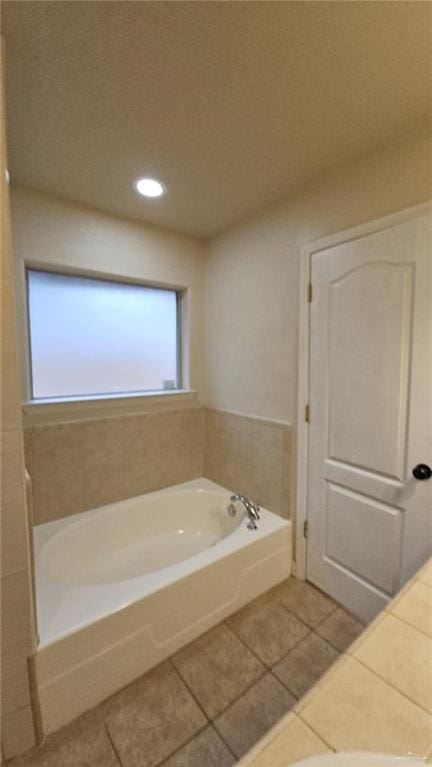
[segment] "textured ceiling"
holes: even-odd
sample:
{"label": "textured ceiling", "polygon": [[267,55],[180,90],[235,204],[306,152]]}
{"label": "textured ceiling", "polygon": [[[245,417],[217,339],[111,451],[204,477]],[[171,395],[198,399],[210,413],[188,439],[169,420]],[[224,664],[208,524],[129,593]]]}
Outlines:
{"label": "textured ceiling", "polygon": [[[100,208],[200,236],[210,236],[287,194],[326,167],[362,153],[421,124],[430,117],[432,77],[431,44],[431,2],[44,2],[17,2],[3,2],[3,33],[7,39],[9,160],[13,180]],[[166,197],[149,202],[137,196],[130,184],[139,175],[154,175],[167,183]]]}

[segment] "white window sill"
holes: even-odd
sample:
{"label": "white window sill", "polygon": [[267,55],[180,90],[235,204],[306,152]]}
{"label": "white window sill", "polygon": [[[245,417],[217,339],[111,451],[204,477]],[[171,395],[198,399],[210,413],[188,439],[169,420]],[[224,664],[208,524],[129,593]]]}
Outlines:
{"label": "white window sill", "polygon": [[33,426],[78,420],[110,417],[124,414],[168,410],[177,407],[189,407],[197,403],[197,396],[195,391],[191,389],[177,389],[157,392],[150,392],[102,395],[93,397],[43,399],[29,401],[22,404],[24,427],[29,429]]}

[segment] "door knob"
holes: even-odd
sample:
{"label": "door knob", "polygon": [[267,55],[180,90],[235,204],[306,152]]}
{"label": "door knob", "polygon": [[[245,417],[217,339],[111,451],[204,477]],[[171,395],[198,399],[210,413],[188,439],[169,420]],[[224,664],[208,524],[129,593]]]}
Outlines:
{"label": "door knob", "polygon": [[428,480],[432,475],[432,470],[428,465],[424,464],[418,464],[412,471],[414,478],[418,480]]}

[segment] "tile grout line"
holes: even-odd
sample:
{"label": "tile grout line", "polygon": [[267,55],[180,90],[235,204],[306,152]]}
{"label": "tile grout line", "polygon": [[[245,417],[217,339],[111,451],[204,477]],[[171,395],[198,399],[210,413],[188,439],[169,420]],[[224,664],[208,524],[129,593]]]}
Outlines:
{"label": "tile grout line", "polygon": [[394,685],[394,684],[370,667],[358,657],[354,655],[347,656],[352,660],[357,662],[364,668],[371,673],[381,681],[396,692],[403,696],[407,700],[429,716],[431,716],[432,711],[426,708],[421,704],[416,701],[412,698],[406,693]]}
{"label": "tile grout line", "polygon": [[[207,713],[205,714],[210,724],[214,724],[216,719],[227,711],[232,705],[240,700],[246,692],[247,692],[259,681],[268,673],[268,669],[265,666],[263,672],[255,679],[237,696],[226,706],[218,712],[214,719],[210,718]],[[196,701],[194,693],[190,689],[187,683],[183,678],[180,671],[178,671],[182,679]],[[203,710],[201,704],[199,704],[201,709]]]}
{"label": "tile grout line", "polygon": [[[189,744],[209,726],[211,722],[197,699],[171,660],[172,656],[171,656],[165,660],[172,666],[174,673],[178,675],[191,696],[196,703],[203,714],[205,719],[204,725],[197,730],[193,735],[167,755],[162,761],[156,763],[151,767],[163,767],[163,765],[177,753]],[[104,718],[103,723],[114,752],[119,762],[120,767],[124,767],[123,763],[113,741],[108,729],[107,723]],[[143,677],[150,672],[146,672]]]}
{"label": "tile grout line", "polygon": [[312,635],[314,635],[322,641],[327,642],[313,630],[310,630],[308,634],[295,645],[290,651],[274,664],[270,671],[273,675],[288,691],[296,700],[298,704],[314,684],[319,681],[326,672],[330,670],[334,663],[346,653],[339,650],[329,643],[326,643],[338,653],[338,657],[332,663],[315,681],[312,686],[299,697],[293,692],[283,680],[279,679],[273,671],[276,665],[277,665],[289,657],[293,651],[299,647],[302,643]]}
{"label": "tile grout line", "polygon": [[[190,739],[184,744],[173,752],[168,758],[168,759],[183,748],[190,743],[209,726],[213,727],[233,757],[237,760],[237,757],[234,753],[217,728],[215,727],[214,720],[210,718],[203,708],[201,704],[187,682],[183,677],[179,669],[175,665],[171,656],[169,659],[174,670],[179,676],[192,697],[200,708],[206,720],[205,726],[201,729]],[[163,767],[164,761],[161,764],[155,767]],[[226,711],[230,706],[223,710]],[[240,699],[240,695],[236,700]]]}
{"label": "tile grout line", "polygon": [[386,611],[386,614],[396,618],[401,621],[407,625],[411,628],[418,631],[419,632],[424,636],[431,640],[432,638],[431,634],[429,634],[417,625],[407,620],[396,613],[395,613],[391,611]]}
{"label": "tile grout line", "polygon": [[106,722],[104,718],[103,721],[103,726],[109,742],[113,752],[120,766],[120,767],[124,767],[123,763],[120,757],[120,755],[116,747],[113,739],[110,733]]}
{"label": "tile grout line", "polygon": [[174,671],[178,676],[184,685],[204,716],[206,720],[206,727],[211,721],[211,720],[198,699],[186,680],[184,678],[180,671],[176,666],[173,660],[174,655],[167,657],[167,661],[171,666]]}
{"label": "tile grout line", "polygon": [[[205,724],[201,727],[189,738],[160,762],[155,763],[152,767],[161,767],[176,753],[192,741],[201,733],[205,730],[207,726],[211,723],[207,715],[191,690],[172,661],[172,655],[162,662],[170,665],[175,675],[177,675],[197,705],[204,716],[205,720]],[[108,726],[104,714],[103,716],[103,724],[108,736],[110,742],[121,766],[124,767],[113,740],[109,732]],[[131,684],[143,678],[153,670],[151,669],[136,679]],[[114,695],[109,697],[114,697],[119,693],[114,693]]]}
{"label": "tile grout line", "polygon": [[295,715],[301,720],[303,724],[307,727],[334,753],[337,751],[336,745],[335,747],[321,735],[307,720],[303,718],[302,713],[303,709],[302,711],[296,713]]}
{"label": "tile grout line", "polygon": [[319,635],[316,631],[317,628],[333,614],[338,609],[344,609],[339,603],[335,603],[335,607],[328,615],[323,618],[313,627],[312,627],[307,624],[293,612],[276,600],[277,604],[292,617],[293,617],[308,629],[308,633],[298,641],[278,660],[274,664],[269,665],[258,656],[255,652],[240,635],[235,629],[228,625],[227,621],[230,618],[223,620],[227,627],[242,643],[269,672],[272,673],[272,669],[280,662],[283,660],[307,638],[313,633],[320,639],[328,644],[341,655],[347,651],[342,651],[330,642]]}
{"label": "tile grout line", "polygon": [[247,643],[234,629],[229,626],[226,619],[223,623],[229,632],[234,635],[234,636],[254,657],[264,668],[266,672],[270,669],[268,666]]}
{"label": "tile grout line", "polygon": [[[334,605],[333,609],[313,627],[310,626],[294,612],[288,608],[281,602],[276,599],[277,603],[281,607],[290,615],[298,620],[305,625],[312,631],[313,631],[317,628],[326,620],[339,609],[346,609],[340,604],[335,602],[332,598],[327,595],[324,595],[332,601]],[[314,586],[307,581],[299,581],[300,583],[304,583],[309,585],[313,589],[319,590]],[[296,580],[295,576],[290,576]]]}
{"label": "tile grout line", "polygon": [[213,726],[216,732],[223,742],[227,747],[232,755],[236,761],[235,762],[236,765],[238,762],[242,757],[237,757],[237,755],[236,755],[228,744],[223,735],[216,724],[216,722],[212,722],[212,726]]}
{"label": "tile grout line", "polygon": [[189,745],[200,735],[206,730],[208,726],[211,726],[211,724],[208,720],[205,725],[196,732],[193,736],[176,748],[165,758],[160,762],[158,762],[150,767],[164,767],[168,762],[171,759],[183,749]]}

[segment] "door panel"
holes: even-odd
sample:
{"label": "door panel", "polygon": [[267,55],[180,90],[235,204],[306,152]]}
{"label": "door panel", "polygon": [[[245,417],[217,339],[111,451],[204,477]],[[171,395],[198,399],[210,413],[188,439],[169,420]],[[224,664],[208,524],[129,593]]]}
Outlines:
{"label": "door panel", "polygon": [[311,260],[313,299],[311,306],[309,459],[307,577],[367,620],[371,618],[432,551],[432,481],[417,482],[410,473],[416,463],[432,463],[432,273],[432,237],[431,214],[423,213],[417,217],[373,232],[313,253]]}
{"label": "door panel", "polygon": [[412,265],[406,266],[388,263],[363,264],[329,283],[327,296],[329,329],[328,333],[329,399],[329,436],[328,457],[402,480],[404,463],[407,386],[409,362],[409,340],[411,332],[411,301]]}
{"label": "door panel", "polygon": [[378,587],[387,594],[392,594],[398,573],[398,567],[401,531],[401,513],[392,507],[328,482],[326,530],[326,557],[337,562],[352,572]]}

